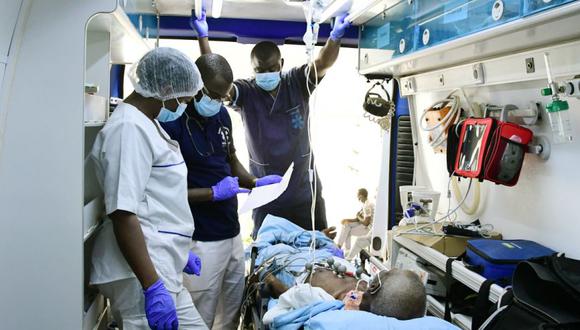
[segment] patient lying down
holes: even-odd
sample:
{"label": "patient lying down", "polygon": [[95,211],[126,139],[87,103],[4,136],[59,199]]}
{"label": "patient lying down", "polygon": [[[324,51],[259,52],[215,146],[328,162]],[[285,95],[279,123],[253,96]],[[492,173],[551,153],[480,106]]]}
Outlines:
{"label": "patient lying down", "polygon": [[[393,317],[400,320],[407,320],[424,316],[426,308],[426,295],[425,288],[418,275],[410,271],[395,269],[388,271],[383,271],[373,278],[367,288],[366,282],[350,277],[340,278],[330,270],[321,268],[313,271],[308,281],[312,287],[317,287],[321,288],[336,299],[345,301],[345,309],[356,310],[358,309],[382,316]],[[273,276],[267,276],[264,281],[273,296],[277,297],[289,289],[283,283]],[[357,289],[357,281],[359,284]]]}

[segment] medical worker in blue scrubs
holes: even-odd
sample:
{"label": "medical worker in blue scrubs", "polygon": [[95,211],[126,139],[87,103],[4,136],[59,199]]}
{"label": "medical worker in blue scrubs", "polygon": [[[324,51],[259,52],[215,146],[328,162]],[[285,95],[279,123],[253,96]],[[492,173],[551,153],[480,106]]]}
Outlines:
{"label": "medical worker in blue scrubs", "polygon": [[196,307],[207,325],[211,329],[237,329],[239,321],[239,310],[242,300],[244,285],[244,254],[237,211],[238,206],[237,194],[247,192],[251,188],[279,182],[282,177],[275,175],[257,178],[247,172],[236,156],[232,133],[232,122],[223,102],[232,86],[233,74],[227,61],[222,56],[215,54],[206,54],[197,59],[196,64],[201,73],[204,86],[189,104],[183,116],[174,121],[162,123],[163,127],[173,139],[179,142],[188,172],[188,197],[196,228],[193,237],[193,246],[191,251],[200,257],[202,264],[201,278],[185,275],[184,284],[189,291]]}
{"label": "medical worker in blue scrubs", "polygon": [[[350,24],[345,20],[346,14],[336,19],[329,38],[311,66],[305,65],[294,68],[287,72],[282,72],[284,62],[279,49],[274,43],[266,41],[256,44],[251,53],[251,61],[255,74],[255,78],[236,80],[229,96],[243,120],[250,159],[250,173],[258,177],[275,174],[282,175],[294,162],[294,170],[287,190],[276,200],[253,211],[254,237],[267,213],[285,218],[306,229],[312,229],[311,213],[312,195],[309,168],[311,154],[307,124],[309,116],[309,98],[317,83],[321,81],[330,67],[335,63],[339,53],[341,40]],[[315,228],[319,230],[327,228],[325,205],[322,195],[322,184],[316,174],[316,189]],[[202,54],[211,53],[207,37],[208,29],[204,14],[197,18],[192,14],[192,23],[200,38]]]}
{"label": "medical worker in blue scrubs", "polygon": [[172,48],[157,48],[145,54],[135,67],[131,75],[135,91],[119,104],[97,137],[90,155],[94,162],[97,178],[103,190],[107,217],[96,238],[92,255],[91,284],[96,285],[109,301],[114,318],[123,330],[144,329],[208,329],[193,304],[190,295],[183,285],[183,273],[199,273],[199,259],[189,250],[195,225],[187,201],[187,171],[178,143],[170,138],[158,122],[179,117],[192,97],[203,87],[200,74],[193,62],[184,54]]}

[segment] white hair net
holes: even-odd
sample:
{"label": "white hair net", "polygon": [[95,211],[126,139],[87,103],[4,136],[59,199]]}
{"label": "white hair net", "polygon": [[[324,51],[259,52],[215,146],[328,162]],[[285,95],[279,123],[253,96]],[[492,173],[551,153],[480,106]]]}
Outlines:
{"label": "white hair net", "polygon": [[194,97],[203,86],[201,75],[197,67],[187,55],[175,49],[166,47],[160,47],[152,50],[145,54],[131,69],[129,76],[136,92],[145,97],[151,97],[161,101],[165,101],[181,97]]}

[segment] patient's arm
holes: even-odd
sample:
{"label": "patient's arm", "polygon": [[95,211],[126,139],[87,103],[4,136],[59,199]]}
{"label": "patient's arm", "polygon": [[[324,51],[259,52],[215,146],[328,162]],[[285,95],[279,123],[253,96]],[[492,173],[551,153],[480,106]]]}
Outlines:
{"label": "patient's arm", "polygon": [[337,235],[336,231],[336,227],[334,226],[327,228],[322,230],[322,233],[330,239],[333,240],[336,236]]}
{"label": "patient's arm", "polygon": [[268,289],[272,297],[277,299],[282,293],[286,292],[289,288],[272,274],[268,274],[264,279],[264,283]]}

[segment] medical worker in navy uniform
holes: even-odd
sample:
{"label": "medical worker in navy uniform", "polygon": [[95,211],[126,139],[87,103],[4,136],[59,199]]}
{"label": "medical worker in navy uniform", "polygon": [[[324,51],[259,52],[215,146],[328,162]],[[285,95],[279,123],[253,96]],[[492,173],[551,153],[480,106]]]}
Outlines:
{"label": "medical worker in navy uniform", "polygon": [[199,256],[202,265],[200,277],[184,275],[184,285],[189,291],[200,314],[210,329],[237,329],[244,286],[244,254],[237,211],[237,194],[247,192],[250,188],[279,182],[282,177],[275,175],[257,178],[249,174],[236,157],[234,144],[232,138],[232,125],[230,117],[222,101],[227,95],[232,86],[233,74],[228,62],[221,56],[216,54],[206,54],[197,59],[196,64],[201,74],[204,86],[189,104],[185,112],[178,120],[162,123],[163,127],[174,140],[178,141],[188,170],[188,199],[195,223],[192,252]]}
{"label": "medical worker in navy uniform", "polygon": [[[275,174],[282,175],[294,162],[294,170],[287,190],[277,199],[253,211],[255,236],[266,215],[271,214],[285,218],[305,229],[312,229],[311,213],[312,197],[309,166],[311,154],[307,124],[309,115],[309,98],[314,89],[337,59],[340,48],[341,40],[350,24],[345,20],[346,14],[337,17],[329,38],[312,64],[293,68],[287,72],[282,72],[284,62],[279,49],[274,43],[267,41],[256,44],[251,53],[251,62],[255,75],[252,79],[236,80],[229,96],[232,104],[241,115],[243,120],[250,159],[250,173],[257,177]],[[316,174],[316,188],[315,229],[320,230],[327,228],[325,205],[322,195],[322,186],[319,178]],[[204,14],[199,19],[192,14],[192,25],[199,35],[202,53],[211,52],[207,38],[207,25]]]}

